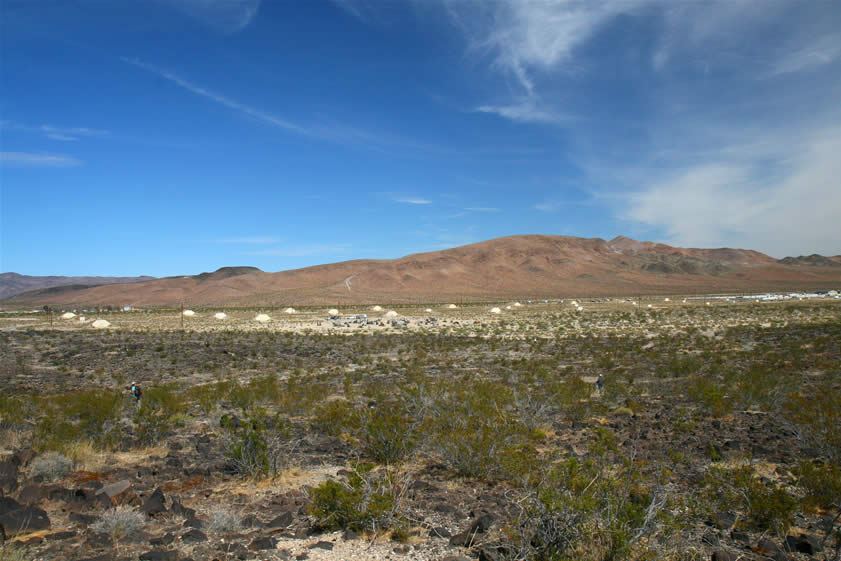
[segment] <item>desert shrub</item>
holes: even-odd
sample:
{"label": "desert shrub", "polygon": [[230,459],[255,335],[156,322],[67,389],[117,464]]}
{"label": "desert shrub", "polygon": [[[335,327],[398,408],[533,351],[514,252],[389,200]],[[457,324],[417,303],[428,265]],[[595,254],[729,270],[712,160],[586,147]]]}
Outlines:
{"label": "desert shrub", "polygon": [[437,415],[433,420],[433,433],[431,445],[461,476],[488,479],[504,476],[501,460],[509,450],[517,449],[527,442],[531,433],[515,416],[509,413],[513,401],[511,392],[500,384],[484,381],[471,384],[457,384],[437,398],[441,401],[436,406]]}
{"label": "desert shrub", "polygon": [[29,469],[31,476],[36,477],[40,476],[47,481],[55,481],[64,477],[73,470],[73,461],[58,452],[52,451],[48,451],[34,458]]}
{"label": "desert shrub", "polygon": [[366,453],[379,463],[384,464],[394,464],[406,456],[415,447],[412,422],[403,408],[396,404],[388,404],[376,408],[369,413],[364,429],[363,437]]}
{"label": "desert shrub", "polygon": [[841,468],[833,464],[820,465],[809,461],[802,461],[796,471],[798,478],[797,485],[804,491],[803,504],[809,508],[820,508],[841,507]]}
{"label": "desert shrub", "polygon": [[660,524],[667,496],[660,490],[642,485],[632,463],[611,464],[591,459],[580,461],[573,458],[554,465],[538,479],[538,483],[528,488],[519,502],[525,507],[519,520],[510,527],[512,558],[541,560],[586,559],[611,560],[628,558],[633,547],[644,537],[649,537]]}
{"label": "desert shrub", "polygon": [[185,412],[186,408],[183,397],[175,391],[174,387],[169,385],[150,387],[144,391],[142,399],[134,417],[138,439],[142,444],[155,444],[165,437],[177,424],[180,416]]}
{"label": "desert shrub", "polygon": [[693,376],[690,380],[687,390],[688,397],[702,406],[710,414],[715,417],[721,417],[728,413],[732,407],[732,398],[725,393],[723,384],[719,383],[714,378],[703,376]]}
{"label": "desert shrub", "polygon": [[564,416],[572,422],[579,421],[588,415],[589,409],[589,399],[593,390],[592,386],[584,381],[578,376],[573,375],[558,381],[551,389],[558,404]]}
{"label": "desert shrub", "polygon": [[245,420],[237,423],[227,416],[223,416],[221,423],[222,429],[226,431],[226,455],[238,473],[248,475],[257,476],[269,474],[271,466],[269,445],[266,437],[267,427],[267,416],[264,410],[256,409],[249,412]]}
{"label": "desert shrub", "polygon": [[361,427],[363,420],[359,412],[354,408],[353,404],[345,400],[332,400],[321,404],[315,408],[311,424],[314,429],[324,434],[336,436],[346,432],[354,433]]}
{"label": "desert shrub", "polygon": [[349,528],[358,531],[371,530],[389,527],[395,519],[396,498],[387,472],[378,474],[373,472],[373,466],[369,464],[357,464],[346,482],[329,480],[309,490],[311,502],[311,512],[322,528],[329,530]]}
{"label": "desert shrub", "polygon": [[841,424],[841,389],[826,385],[814,389],[805,394],[799,393],[791,394],[784,405],[785,416],[796,425],[805,439],[829,458],[836,463],[841,463],[841,433],[838,429]]}
{"label": "desert shrub", "polygon": [[145,514],[127,505],[120,505],[114,509],[105,511],[90,527],[96,532],[108,534],[114,542],[135,535],[145,527],[146,518]]}
{"label": "desert shrub", "polygon": [[759,479],[751,466],[741,466],[736,468],[720,467],[711,467],[706,475],[705,484],[708,500],[718,510],[729,510],[738,509],[744,513],[749,527],[761,531],[771,531],[783,535],[791,525],[793,517],[799,503],[783,487],[770,482],[766,483]]}
{"label": "desert shrub", "polygon": [[36,447],[41,450],[60,450],[65,446],[73,442],[86,439],[101,447],[113,446],[121,436],[116,423],[123,402],[121,394],[94,389],[94,390],[79,391],[43,398],[41,402],[43,415],[36,430],[35,441]]}
{"label": "desert shrub", "polygon": [[241,530],[243,526],[242,516],[240,512],[224,506],[220,506],[210,511],[208,517],[206,529],[210,532],[215,533],[235,533]]}

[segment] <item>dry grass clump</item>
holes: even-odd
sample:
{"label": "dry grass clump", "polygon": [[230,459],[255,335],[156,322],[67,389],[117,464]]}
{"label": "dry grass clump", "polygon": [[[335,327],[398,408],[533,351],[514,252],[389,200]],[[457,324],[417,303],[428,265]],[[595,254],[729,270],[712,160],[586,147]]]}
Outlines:
{"label": "dry grass clump", "polygon": [[0,544],[0,561],[29,561],[33,559],[33,557],[28,548],[17,544],[8,543],[4,544]]}
{"label": "dry grass clump", "polygon": [[241,513],[226,507],[218,507],[210,512],[206,528],[209,532],[216,533],[235,533],[242,529],[243,526]]}
{"label": "dry grass clump", "polygon": [[60,453],[53,451],[48,451],[34,459],[30,467],[30,473],[32,477],[40,477],[47,481],[55,481],[61,479],[73,471],[74,465],[73,461]]}
{"label": "dry grass clump", "polygon": [[134,535],[141,531],[144,527],[146,522],[146,516],[137,510],[127,505],[121,505],[113,509],[105,512],[90,526],[95,532],[108,534],[114,542]]}

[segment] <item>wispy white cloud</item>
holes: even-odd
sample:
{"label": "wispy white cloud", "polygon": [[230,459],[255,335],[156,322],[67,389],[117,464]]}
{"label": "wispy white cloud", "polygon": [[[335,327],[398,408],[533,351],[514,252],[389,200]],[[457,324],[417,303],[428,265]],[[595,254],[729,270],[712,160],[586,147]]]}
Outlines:
{"label": "wispy white cloud", "polygon": [[428,205],[432,203],[431,200],[415,197],[398,197],[393,199],[395,202],[408,204],[419,205]]}
{"label": "wispy white cloud", "polygon": [[[721,157],[674,169],[629,195],[620,214],[629,220],[661,229],[665,234],[664,241],[677,245],[699,247],[739,247],[756,249],[777,257],[814,252],[833,254],[841,252],[838,224],[841,219],[841,160],[837,156],[841,151],[841,124],[818,131],[812,130],[803,135],[792,134],[787,140],[780,139],[763,153],[750,154],[735,150],[736,157]],[[768,160],[785,162],[769,173],[767,166]]]}
{"label": "wispy white cloud", "polygon": [[469,207],[465,208],[466,211],[475,212],[498,212],[501,210],[500,209],[493,207]]}
{"label": "wispy white cloud", "polygon": [[81,165],[83,162],[71,156],[22,152],[0,152],[0,163],[9,166],[34,167],[72,167]]}
{"label": "wispy white cloud", "polygon": [[260,5],[260,0],[162,0],[167,4],[209,28],[224,34],[231,34],[241,31],[251,23],[258,13]]}
{"label": "wispy white cloud", "polygon": [[169,71],[133,58],[122,57],[122,61],[157,75],[192,93],[203,97],[265,123],[294,133],[309,136],[316,136],[313,131],[290,121],[239,102],[195,84]]}
{"label": "wispy white cloud", "polygon": [[111,136],[110,131],[98,129],[93,129],[85,127],[59,127],[51,125],[44,125],[36,126],[24,124],[9,120],[0,122],[0,129],[5,130],[20,131],[42,135],[48,139],[62,141],[76,141],[83,137],[107,137]]}
{"label": "wispy white cloud", "polygon": [[841,58],[841,33],[833,33],[812,39],[804,46],[795,49],[787,53],[777,61],[771,73],[774,76],[816,69],[834,62]]}
{"label": "wispy white cloud", "polygon": [[495,114],[510,120],[529,123],[554,123],[558,124],[569,120],[569,118],[557,112],[540,101],[538,97],[533,93],[529,95],[512,101],[508,104],[500,105],[495,105],[489,104],[478,106],[476,112]]}
{"label": "wispy white cloud", "polygon": [[388,152],[398,149],[408,153],[450,154],[454,151],[444,147],[417,142],[411,139],[385,132],[371,131],[337,122],[303,123],[290,120],[241,102],[196,84],[170,71],[134,58],[122,57],[124,62],[165,79],[189,92],[212,101],[264,124],[295,134],[310,138],[332,142],[355,148],[360,148]]}

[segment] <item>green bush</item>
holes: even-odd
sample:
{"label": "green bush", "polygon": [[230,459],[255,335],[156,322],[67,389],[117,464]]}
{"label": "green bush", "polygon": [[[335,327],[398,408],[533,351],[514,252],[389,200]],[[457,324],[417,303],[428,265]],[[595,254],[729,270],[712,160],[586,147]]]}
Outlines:
{"label": "green bush", "polygon": [[711,467],[706,475],[705,485],[708,499],[717,510],[730,510],[737,509],[743,512],[749,527],[759,531],[772,531],[782,536],[791,525],[793,517],[799,503],[784,488],[771,482],[765,483],[757,477],[751,466],[742,466],[737,468]]}
{"label": "green bush", "polygon": [[690,380],[687,390],[689,398],[703,406],[708,413],[715,417],[722,417],[732,410],[732,398],[725,393],[723,384],[717,383],[714,379],[702,376],[693,376]]}
{"label": "green bush", "polygon": [[314,429],[321,433],[333,436],[337,436],[347,432],[354,433],[359,430],[362,425],[362,419],[361,415],[354,407],[352,403],[344,400],[334,400],[323,403],[315,408],[311,424]]}
{"label": "green bush", "polygon": [[415,445],[412,424],[406,412],[398,404],[386,404],[373,410],[368,417],[363,434],[366,452],[377,462],[383,464],[395,464],[411,452]]}
{"label": "green bush", "polygon": [[837,430],[841,425],[841,388],[834,387],[827,385],[814,388],[805,395],[799,393],[791,394],[784,407],[786,417],[798,426],[808,441],[834,462],[841,463],[841,430]]}
{"label": "green bush", "polygon": [[829,508],[833,506],[841,506],[841,469],[838,465],[829,464],[821,465],[808,461],[802,461],[796,471],[798,478],[797,484],[804,492],[803,505],[809,508]]}
{"label": "green bush", "polygon": [[150,445],[158,443],[177,425],[180,418],[186,410],[183,396],[175,391],[174,387],[170,385],[164,385],[149,388],[145,390],[134,417],[138,440],[143,444]]}
{"label": "green bush", "polygon": [[35,443],[38,450],[60,450],[75,442],[87,439],[97,446],[106,448],[116,445],[121,435],[117,425],[117,420],[125,402],[122,395],[114,392],[105,392],[99,389],[78,391],[42,398],[40,402],[43,415],[36,430]]}
{"label": "green bush", "polygon": [[347,482],[329,480],[309,490],[311,502],[311,512],[317,519],[319,526],[327,530],[333,530],[349,528],[358,531],[389,527],[394,521],[395,498],[388,485],[387,475],[378,477],[372,472],[372,465],[356,465]]}
{"label": "green bush", "polygon": [[269,474],[272,465],[269,446],[266,436],[267,418],[265,411],[258,409],[250,412],[246,419],[242,421],[237,425],[227,415],[222,417],[221,426],[227,433],[228,446],[226,454],[239,474],[258,476]]}

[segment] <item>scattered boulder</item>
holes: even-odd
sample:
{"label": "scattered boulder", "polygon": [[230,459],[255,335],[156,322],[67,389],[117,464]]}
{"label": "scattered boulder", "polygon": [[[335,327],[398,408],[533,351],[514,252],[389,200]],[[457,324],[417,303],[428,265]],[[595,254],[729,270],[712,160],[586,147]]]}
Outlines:
{"label": "scattered boulder", "polygon": [[4,535],[8,538],[20,534],[50,529],[51,525],[50,520],[45,511],[41,509],[29,506],[22,505],[10,497],[0,497],[0,526],[3,530]]}
{"label": "scattered boulder", "polygon": [[165,502],[165,498],[161,488],[157,488],[152,494],[147,497],[140,509],[143,512],[150,516],[154,516],[166,512]]}
{"label": "scattered boulder", "polygon": [[736,561],[739,556],[726,550],[720,549],[713,552],[711,557],[711,561]]}
{"label": "scattered boulder", "polygon": [[814,536],[806,534],[801,534],[796,537],[791,535],[786,537],[786,546],[790,551],[795,552],[804,553],[809,555],[813,555],[823,550],[819,539]]}
{"label": "scattered boulder", "polygon": [[184,543],[198,543],[206,541],[208,539],[206,534],[197,528],[193,528],[181,535],[181,541]]}
{"label": "scattered boulder", "polygon": [[139,561],[178,561],[179,555],[177,551],[165,550],[152,550],[143,553],[138,557]]}
{"label": "scattered boulder", "polygon": [[268,550],[272,550],[276,548],[277,542],[276,538],[270,537],[261,537],[253,540],[249,545],[249,549],[257,551]]}
{"label": "scattered boulder", "polygon": [[287,511],[271,520],[266,525],[267,528],[285,528],[291,525],[293,521],[293,513],[288,511]]}
{"label": "scattered boulder", "polygon": [[137,502],[137,496],[129,480],[123,480],[105,486],[96,492],[96,496],[107,498],[113,506],[129,504]]}

